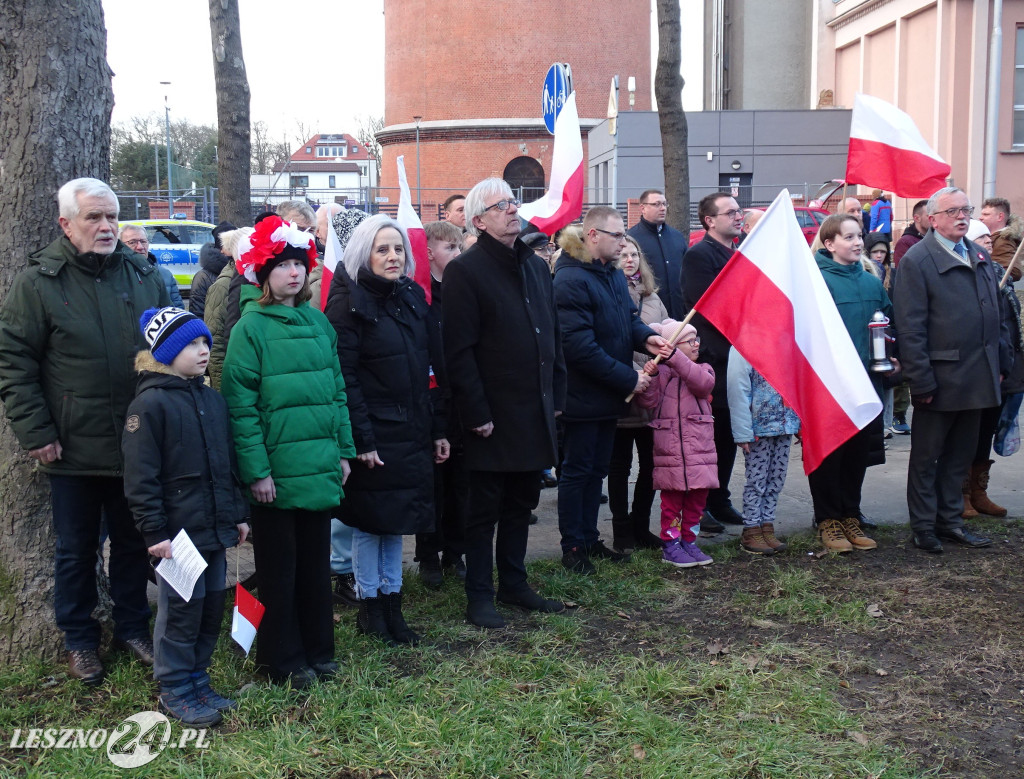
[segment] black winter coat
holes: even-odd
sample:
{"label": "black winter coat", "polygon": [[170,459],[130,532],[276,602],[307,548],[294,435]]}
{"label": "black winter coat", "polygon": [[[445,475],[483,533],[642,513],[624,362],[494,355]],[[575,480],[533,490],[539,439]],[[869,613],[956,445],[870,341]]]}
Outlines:
{"label": "black winter coat", "polygon": [[633,352],[646,352],[646,339],[656,334],[640,318],[630,296],[625,276],[614,263],[578,259],[586,253],[576,233],[569,232],[562,238],[563,252],[556,263],[553,283],[567,373],[567,393],[564,417],[567,421],[619,419],[628,412],[626,397],[634,391],[638,373],[633,365]]}
{"label": "black winter coat", "polygon": [[235,455],[226,403],[218,392],[205,386],[201,377],[187,380],[171,374],[168,367],[156,361],[149,351],[141,351],[136,358],[136,369],[141,372],[136,396],[129,406],[122,441],[125,462],[124,485],[126,499],[147,547],[172,539],[183,528],[199,551],[213,551],[236,545],[238,537],[237,525],[249,516],[249,506],[235,477]]}
{"label": "black winter coat", "polygon": [[393,283],[375,276],[364,268],[355,284],[339,265],[333,279],[324,313],[337,331],[339,360],[345,381],[353,439],[358,455],[375,451],[384,465],[371,468],[353,459],[339,518],[346,524],[369,533],[400,535],[431,531],[434,523],[433,488],[433,441],[443,437],[444,416],[434,417],[429,386],[433,353],[440,352],[440,333],[432,332],[424,290],[406,276]]}
{"label": "black winter coat", "polygon": [[[554,413],[565,408],[565,370],[550,272],[547,264],[519,239],[511,249],[484,233],[474,246],[447,265],[444,277],[444,315],[443,330],[446,368],[454,403],[465,431],[464,446],[469,469],[496,472],[539,471],[556,464],[557,446]],[[494,425],[493,433],[486,439],[470,431],[491,421]]]}
{"label": "black winter coat", "polygon": [[687,243],[682,233],[666,224],[658,231],[657,226],[641,218],[640,221],[627,231],[638,243],[656,278],[659,296],[665,305],[670,317],[681,320],[688,311],[684,304],[684,289],[681,276],[684,257],[687,251]]}
{"label": "black winter coat", "polygon": [[219,250],[213,243],[203,245],[200,251],[200,263],[201,269],[193,276],[189,294],[189,311],[201,319],[204,317],[206,295],[209,287],[216,279],[230,258]]}
{"label": "black winter coat", "polygon": [[[688,250],[682,264],[682,282],[684,293],[684,313],[689,312],[719,274],[734,253],[734,248],[724,246],[707,234],[703,239]],[[712,365],[716,377],[711,404],[714,409],[728,410],[727,385],[728,354],[731,345],[724,335],[714,327],[698,312],[691,321],[701,339],[698,362]],[[736,300],[736,306],[742,305],[742,301]]]}

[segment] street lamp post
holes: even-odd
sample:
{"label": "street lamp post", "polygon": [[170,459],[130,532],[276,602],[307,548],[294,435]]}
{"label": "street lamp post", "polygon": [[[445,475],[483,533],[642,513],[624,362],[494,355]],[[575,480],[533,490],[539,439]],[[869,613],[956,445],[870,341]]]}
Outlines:
{"label": "street lamp post", "polygon": [[[170,141],[169,128],[169,112],[168,91],[165,89],[165,133],[166,155],[167,170],[168,200],[169,211],[168,218],[173,218],[174,207],[173,206],[172,181]],[[171,82],[163,81],[159,83],[164,86],[170,86]]]}
{"label": "street lamp post", "polygon": [[414,120],[416,124],[416,154],[417,176],[417,208],[422,219],[421,187],[420,168],[420,126],[421,116],[414,116]]}

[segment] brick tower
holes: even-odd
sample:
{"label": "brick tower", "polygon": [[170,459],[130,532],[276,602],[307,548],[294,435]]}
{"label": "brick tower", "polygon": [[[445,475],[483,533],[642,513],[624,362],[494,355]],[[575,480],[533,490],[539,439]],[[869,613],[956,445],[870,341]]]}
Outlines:
{"label": "brick tower", "polygon": [[[385,127],[377,136],[382,146],[381,187],[397,187],[395,159],[404,154],[409,183],[416,202],[416,116],[419,120],[420,173],[424,222],[436,217],[434,206],[456,191],[465,192],[480,179],[495,175],[527,187],[545,187],[549,180],[553,137],[547,132],[541,114],[541,94],[545,72],[554,61],[571,64],[586,152],[586,131],[606,116],[610,83],[614,74],[620,78],[620,110],[628,110],[627,77],[636,77],[635,110],[650,111],[650,0],[519,0],[512,2],[477,0],[385,0]],[[384,192],[395,203],[398,192]]]}

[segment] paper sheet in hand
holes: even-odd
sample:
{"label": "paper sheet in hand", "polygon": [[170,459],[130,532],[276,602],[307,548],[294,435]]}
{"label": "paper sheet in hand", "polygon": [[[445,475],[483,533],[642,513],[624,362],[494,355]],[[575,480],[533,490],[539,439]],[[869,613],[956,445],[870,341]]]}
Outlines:
{"label": "paper sheet in hand", "polygon": [[173,558],[167,559],[162,559],[155,569],[178,593],[186,602],[190,601],[196,581],[208,565],[204,558],[194,545],[183,528],[171,542]]}

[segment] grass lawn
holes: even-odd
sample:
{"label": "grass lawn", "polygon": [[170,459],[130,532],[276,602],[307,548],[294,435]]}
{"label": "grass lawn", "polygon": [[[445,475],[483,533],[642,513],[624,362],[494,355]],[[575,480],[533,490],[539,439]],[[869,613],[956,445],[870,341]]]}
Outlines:
{"label": "grass lawn", "polygon": [[991,550],[952,549],[932,557],[908,548],[905,530],[880,531],[878,552],[817,558],[812,537],[796,537],[789,551],[773,558],[750,558],[733,543],[711,548],[716,564],[700,569],[674,570],[647,551],[621,567],[601,562],[595,577],[568,575],[555,560],[531,565],[531,581],[546,594],[578,605],[562,615],[538,616],[501,608],[511,627],[487,633],[464,622],[464,596],[454,580],[437,593],[423,589],[413,574],[406,583],[407,618],[426,638],[419,648],[390,649],[355,632],[353,611],[336,612],[339,678],[301,693],[269,684],[231,650],[226,628],[212,671],[217,690],[238,698],[241,707],[210,735],[208,749],[165,749],[148,765],[130,771],[113,766],[102,749],[31,749],[9,746],[15,728],[113,728],[128,715],[155,708],[155,686],[144,669],[120,655],[109,655],[109,678],[95,690],[67,680],[63,666],[38,664],[0,671],[0,773],[44,777],[156,776],[213,777],[821,777],[1018,776],[1024,772],[1024,694],[1020,689],[1024,530],[1019,522],[990,522],[985,529],[998,539]]}

